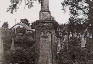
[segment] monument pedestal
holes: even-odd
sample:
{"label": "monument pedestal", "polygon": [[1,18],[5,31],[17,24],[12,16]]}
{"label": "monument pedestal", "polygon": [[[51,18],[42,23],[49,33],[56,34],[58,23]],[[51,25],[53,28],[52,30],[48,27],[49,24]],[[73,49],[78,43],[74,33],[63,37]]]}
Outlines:
{"label": "monument pedestal", "polygon": [[56,21],[46,20],[37,20],[37,21],[32,24],[32,25],[35,30],[36,36],[35,34],[36,38],[36,44],[37,44],[35,49],[36,53],[36,64],[56,64],[56,58],[55,60],[56,56],[56,49],[55,36],[55,30],[53,26],[53,25],[55,22]]}
{"label": "monument pedestal", "polygon": [[55,41],[55,37],[56,33],[55,28],[57,24],[58,26],[58,23],[51,19],[51,14],[49,10],[49,0],[41,0],[41,10],[39,14],[39,20],[35,21],[37,22],[32,23],[33,30],[34,28],[35,30],[35,37],[36,41],[35,39],[36,43],[35,41],[36,45],[35,49],[36,57],[36,64],[56,64],[56,58],[55,60],[56,56],[56,52],[57,54],[56,50],[56,46],[57,48]]}

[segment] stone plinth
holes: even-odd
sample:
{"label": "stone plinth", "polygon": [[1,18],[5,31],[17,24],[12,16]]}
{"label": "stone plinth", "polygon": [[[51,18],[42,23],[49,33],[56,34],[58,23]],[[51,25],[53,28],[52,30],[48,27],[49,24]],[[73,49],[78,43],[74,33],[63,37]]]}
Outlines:
{"label": "stone plinth", "polygon": [[35,22],[32,24],[32,25],[36,32],[35,31],[36,35],[35,38],[36,36],[36,44],[37,44],[35,49],[36,53],[36,64],[56,64],[56,58],[55,60],[56,56],[56,49],[55,36],[56,35],[55,30],[53,25],[55,21],[47,20],[39,20]]}

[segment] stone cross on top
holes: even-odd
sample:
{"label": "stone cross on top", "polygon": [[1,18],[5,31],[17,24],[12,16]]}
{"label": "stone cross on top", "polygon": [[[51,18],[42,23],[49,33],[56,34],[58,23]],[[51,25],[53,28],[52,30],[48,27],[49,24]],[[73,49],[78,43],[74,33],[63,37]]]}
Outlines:
{"label": "stone cross on top", "polygon": [[41,11],[49,11],[49,0],[41,0]]}

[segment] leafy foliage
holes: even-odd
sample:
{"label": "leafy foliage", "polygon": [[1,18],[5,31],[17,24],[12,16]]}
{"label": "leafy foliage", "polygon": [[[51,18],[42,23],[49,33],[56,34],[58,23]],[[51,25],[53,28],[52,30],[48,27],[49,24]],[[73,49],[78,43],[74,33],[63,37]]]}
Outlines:
{"label": "leafy foliage", "polygon": [[[93,9],[92,10],[93,6],[93,1],[89,0],[64,0],[61,4],[63,5],[63,9],[64,11],[65,7],[69,6],[70,14],[70,16],[68,24],[66,24],[62,30],[61,28],[63,39],[62,44],[65,44],[63,47],[65,47],[66,44],[68,45],[66,47],[68,48],[61,49],[60,53],[59,58],[60,59],[59,64],[63,63],[61,62],[66,63],[67,61],[67,64],[70,64],[69,60],[73,61],[72,62],[71,64],[77,62],[80,64],[83,64],[81,63],[85,64],[89,61],[86,60],[90,60],[86,57],[93,58],[86,55],[91,55],[91,53],[86,51],[90,51],[93,52],[91,51],[92,45],[91,47],[93,40],[92,42],[93,36],[93,21],[92,23],[93,17],[93,13],[92,15]],[[81,47],[82,43],[84,43],[86,41],[86,44],[84,48]],[[68,58],[66,62],[63,60],[66,58]],[[64,37],[67,36],[66,38]],[[64,29],[65,27],[65,31]],[[83,41],[84,39],[84,42]]]}
{"label": "leafy foliage", "polygon": [[21,0],[11,0],[11,2],[10,0],[11,4],[7,10],[7,13],[9,10],[12,14],[15,9],[16,12],[18,4],[19,4],[23,1]]}
{"label": "leafy foliage", "polygon": [[4,22],[2,26],[4,28],[8,28],[8,22]]}
{"label": "leafy foliage", "polygon": [[89,7],[85,0],[64,0],[64,2],[62,2],[63,8],[66,8],[64,7],[69,6],[69,8],[71,15],[69,16],[71,16],[69,20],[71,21],[78,22],[76,21],[80,22],[78,20],[80,15],[85,16],[83,17],[79,20],[83,21],[87,20],[88,17],[87,16],[89,12]]}
{"label": "leafy foliage", "polygon": [[[16,63],[23,64],[34,64],[35,62],[35,49],[34,51],[35,44],[34,46],[35,42],[33,39],[34,39],[34,33],[30,32],[29,35],[27,32],[26,34],[26,29],[24,27],[20,29],[19,27],[18,29],[19,25],[17,28],[17,31],[19,32],[14,33],[13,30],[12,30],[8,28],[6,28],[7,23],[3,23],[5,24],[1,27],[3,27],[2,30],[2,35],[4,36],[2,36],[4,48],[4,64]],[[13,41],[14,39],[14,47],[13,45],[14,49],[11,49]],[[29,23],[27,20],[26,24],[29,25]],[[24,21],[23,23],[25,23]]]}
{"label": "leafy foliage", "polygon": [[26,19],[21,19],[21,22],[27,25],[28,27],[30,25],[29,21]]}
{"label": "leafy foliage", "polygon": [[[7,12],[10,11],[13,15],[14,9],[16,13],[17,10],[19,5],[24,1],[26,6],[28,6],[29,9],[33,7],[33,5],[34,1],[37,1],[35,0],[10,0],[11,5],[10,5],[8,9],[7,7]],[[41,0],[38,0],[39,3],[41,3]]]}

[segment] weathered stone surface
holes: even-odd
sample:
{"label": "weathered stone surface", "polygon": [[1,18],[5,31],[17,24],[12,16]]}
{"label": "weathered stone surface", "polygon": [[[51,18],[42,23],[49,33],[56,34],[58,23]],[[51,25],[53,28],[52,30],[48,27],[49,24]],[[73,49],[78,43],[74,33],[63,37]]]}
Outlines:
{"label": "weathered stone surface", "polygon": [[2,64],[3,60],[3,45],[2,34],[2,28],[0,28],[0,61]]}
{"label": "weathered stone surface", "polygon": [[49,0],[41,0],[41,10],[44,11],[49,11]]}

